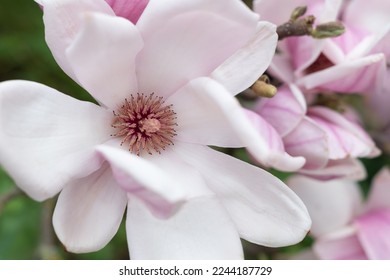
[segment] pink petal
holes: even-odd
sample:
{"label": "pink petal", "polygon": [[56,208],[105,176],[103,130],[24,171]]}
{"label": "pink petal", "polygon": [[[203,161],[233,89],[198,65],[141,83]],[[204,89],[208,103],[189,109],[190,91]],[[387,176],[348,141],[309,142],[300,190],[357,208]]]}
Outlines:
{"label": "pink petal", "polygon": [[272,247],[291,245],[300,241],[307,233],[311,224],[306,208],[301,201],[290,189],[274,176],[260,169],[207,147],[187,144],[175,145],[175,151],[187,162],[199,171],[205,179],[208,185],[216,194],[228,211],[238,230],[241,237],[254,243]]}
{"label": "pink petal", "polygon": [[376,54],[357,59],[345,61],[345,62],[314,73],[306,76],[298,80],[298,85],[305,87],[307,90],[316,88],[348,93],[363,92],[369,92],[370,90],[374,90],[382,83],[385,67],[385,58],[383,54]]}
{"label": "pink petal", "polygon": [[77,79],[69,63],[65,53],[66,50],[73,41],[80,28],[83,14],[89,12],[97,12],[109,15],[114,15],[114,13],[107,3],[103,0],[40,0],[39,3],[43,6],[44,14],[43,18],[45,26],[45,33],[46,41],[55,59],[65,73],[77,82]]}
{"label": "pink petal", "polygon": [[130,0],[132,1],[124,0],[105,0],[111,7],[114,11],[117,16],[120,16],[126,18],[132,22],[132,23],[136,24],[141,15],[146,7],[149,1],[150,0]]}
{"label": "pink petal", "polygon": [[255,34],[257,22],[257,16],[253,13],[240,1],[232,0],[190,0],[185,1],[167,0],[163,1],[153,1],[149,3],[147,8],[136,25],[140,30],[146,46],[138,56],[138,68],[139,88],[141,92],[148,93],[154,92],[158,95],[167,97],[191,80],[198,77],[207,76],[240,48],[244,47]]}
{"label": "pink petal", "polygon": [[390,260],[390,208],[377,210],[368,212],[368,213],[358,218],[354,222],[357,228],[357,235],[367,255],[371,259],[375,259]]}
{"label": "pink petal", "polygon": [[263,98],[256,104],[254,110],[258,113],[277,130],[279,134],[283,137],[292,131],[302,120],[306,113],[306,101],[301,91],[295,85],[291,84],[289,85],[278,88],[277,94],[272,98]]}
{"label": "pink petal", "polygon": [[322,238],[318,240],[314,245],[314,252],[318,255],[320,259],[331,260],[367,260],[368,258],[363,249],[356,235],[352,234],[352,235],[345,236],[340,238]]}
{"label": "pink petal", "polygon": [[288,53],[284,52],[280,52],[275,54],[272,60],[272,62],[268,70],[270,74],[281,81],[286,83],[290,83],[294,82],[295,79],[293,66],[291,62],[291,57]]}
{"label": "pink petal", "polygon": [[379,28],[384,26],[389,23],[390,10],[390,5],[389,1],[379,0],[366,1],[362,0],[354,0],[349,3],[346,7],[345,12],[345,21],[355,26],[363,29],[368,30],[374,33],[378,31]]}
{"label": "pink petal", "polygon": [[[177,139],[184,142],[225,147],[246,147],[255,158],[255,159],[264,164],[270,166],[282,166],[284,158],[289,156],[283,154],[280,156],[268,150],[269,143],[267,137],[258,132],[236,99],[221,85],[215,81],[209,78],[199,78],[192,81],[167,100],[167,104],[172,103],[177,114],[178,118]],[[292,169],[296,169],[303,165],[303,159],[296,159],[292,166],[285,168]],[[277,136],[275,132],[271,135]]]}
{"label": "pink petal", "polygon": [[275,29],[275,26],[265,22],[259,22],[257,26],[256,32],[252,39],[243,47],[226,60],[225,62],[212,72],[211,77],[213,78],[225,86],[231,93],[235,94],[239,93],[248,88],[263,74],[268,67],[274,55],[277,42],[277,37]]}
{"label": "pink petal", "polygon": [[286,44],[286,48],[290,54],[292,64],[295,70],[295,76],[301,76],[304,70],[305,70],[311,65],[316,62],[320,55],[324,47],[325,41],[323,40],[314,40],[308,36],[304,36],[300,37],[294,37],[286,38],[284,43]]}
{"label": "pink petal", "polygon": [[348,180],[342,180],[320,181],[299,175],[290,177],[287,181],[287,185],[302,199],[308,210],[312,221],[311,234],[317,237],[335,231],[348,224],[349,224],[357,213],[361,204],[362,196],[356,183]]}
{"label": "pink petal", "polygon": [[54,228],[59,239],[65,246],[67,251],[78,253],[93,252],[101,249],[110,241],[117,231],[123,217],[127,202],[127,197],[125,192],[118,187],[107,164],[105,164],[101,169],[90,175],[84,178],[75,180],[66,185],[64,189],[59,196],[53,217],[53,222]]}
{"label": "pink petal", "polygon": [[[327,22],[335,20],[340,8],[342,0],[334,1],[327,1],[315,0],[311,1],[301,0],[288,1],[268,0],[256,0],[253,4],[254,11],[260,14],[262,19],[269,21],[275,24],[279,25],[288,21],[293,10],[299,6],[307,6],[308,9],[305,15],[314,15],[316,18],[316,24]],[[306,36],[300,37],[291,37],[283,40],[278,46],[285,50],[286,47],[291,56],[294,67],[298,73],[302,71],[315,61],[323,49],[324,41],[316,40]]]}
{"label": "pink petal", "polygon": [[376,157],[381,153],[371,138],[359,125],[349,120],[339,113],[326,107],[316,106],[312,106],[308,112],[308,116],[321,128],[326,132],[328,138],[329,148],[329,155],[330,159],[342,159],[348,157]]}
{"label": "pink petal", "polygon": [[304,175],[309,176],[316,179],[322,180],[343,179],[362,180],[366,178],[366,173],[365,169],[363,165],[359,160],[350,158],[339,160],[329,160],[327,165],[323,168],[315,170],[307,170],[303,169],[299,172]]}
{"label": "pink petal", "polygon": [[82,176],[86,176],[100,167],[101,161],[95,154],[93,147],[109,139],[112,132],[110,126],[112,115],[105,110],[91,103],[79,101],[38,83],[23,81],[9,81],[0,84],[0,160],[2,165],[13,178],[18,186],[36,200],[44,200],[57,194],[68,181]]}
{"label": "pink petal", "polygon": [[304,117],[297,127],[293,131],[283,138],[284,145],[286,150],[290,155],[295,156],[300,156],[305,158],[306,162],[303,168],[308,170],[315,169],[319,169],[325,167],[328,162],[329,154],[327,136],[324,130],[320,128],[317,124],[307,117]]}
{"label": "pink petal", "polygon": [[166,220],[161,220],[154,217],[138,202],[134,200],[130,201],[127,218],[127,238],[129,246],[130,256],[133,259],[203,259],[243,259],[243,255],[241,243],[236,229],[226,211],[217,199],[212,198],[202,198],[191,200],[184,204],[178,213]]}
{"label": "pink petal", "polygon": [[279,170],[286,171],[295,171],[301,168],[305,163],[304,159],[298,155],[295,158],[285,151],[284,144],[280,136],[274,128],[266,121],[259,115],[251,111],[244,109],[244,111],[259,135],[266,140],[266,144],[270,154],[268,161],[262,163],[266,165],[271,166]]}
{"label": "pink petal", "polygon": [[366,115],[373,124],[376,130],[384,130],[390,123],[390,112],[388,104],[390,104],[390,70],[387,70],[385,81],[386,79],[388,88],[384,89],[369,95],[365,96],[365,105],[368,107],[367,110],[370,113]]}
{"label": "pink petal", "polygon": [[84,21],[79,32],[74,41],[67,50],[67,56],[76,76],[83,87],[99,101],[108,107],[114,109],[122,103],[124,99],[132,94],[136,94],[138,91],[135,69],[135,58],[142,47],[143,43],[141,38],[135,26],[128,21],[122,18],[94,13],[89,13],[84,16]]}
{"label": "pink petal", "polygon": [[372,184],[370,191],[368,200],[366,205],[368,210],[383,208],[390,208],[390,171],[388,167],[383,167],[380,172],[377,173],[374,178]]}
{"label": "pink petal", "polygon": [[106,145],[100,145],[97,149],[102,156],[109,162],[115,179],[120,187],[129,194],[138,198],[157,216],[161,218],[165,218],[173,214],[178,207],[186,200],[186,193],[182,187],[174,178],[171,174],[168,174],[158,166],[141,157],[134,155],[127,151]]}

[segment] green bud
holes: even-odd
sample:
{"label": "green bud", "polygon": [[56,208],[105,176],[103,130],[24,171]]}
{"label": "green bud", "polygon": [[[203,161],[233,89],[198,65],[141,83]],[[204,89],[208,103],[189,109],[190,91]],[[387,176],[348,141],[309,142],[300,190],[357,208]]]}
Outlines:
{"label": "green bud", "polygon": [[345,31],[345,28],[341,22],[330,22],[318,25],[317,25],[315,29],[310,33],[313,38],[320,39],[335,37],[342,35]]}
{"label": "green bud", "polygon": [[297,19],[305,14],[307,10],[307,6],[298,6],[300,7],[296,7],[293,11],[291,15],[290,20],[294,21],[297,20]]}

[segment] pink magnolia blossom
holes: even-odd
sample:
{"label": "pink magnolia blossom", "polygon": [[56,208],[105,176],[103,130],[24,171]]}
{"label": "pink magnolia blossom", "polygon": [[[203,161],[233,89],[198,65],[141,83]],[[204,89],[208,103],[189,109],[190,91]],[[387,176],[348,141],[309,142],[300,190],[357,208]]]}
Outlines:
{"label": "pink magnolia blossom", "polygon": [[367,200],[363,202],[362,196],[357,185],[350,181],[337,180],[325,182],[318,181],[300,176],[293,177],[288,182],[294,191],[300,196],[307,206],[313,222],[311,233],[315,238],[315,242],[313,246],[314,254],[321,259],[390,259],[390,172],[388,168],[384,168],[375,177]]}
{"label": "pink magnolia blossom", "polygon": [[[289,165],[296,168],[295,171],[320,179],[326,180],[341,177],[357,179],[365,178],[365,171],[362,164],[356,159],[362,157],[373,157],[378,156],[380,152],[370,137],[359,125],[342,114],[322,106],[312,106],[307,108],[305,97],[296,85],[290,84],[279,88],[276,96],[272,98],[259,100],[254,106],[252,114],[258,113],[253,118],[261,119],[271,127],[267,130],[258,128],[260,134],[267,135],[265,131],[275,130],[275,136],[268,138],[279,144],[275,146],[269,146],[270,151],[283,150],[291,159],[304,158],[304,163],[300,166]],[[273,167],[284,171],[288,170],[274,165]],[[285,163],[289,163],[287,155]]]}
{"label": "pink magnolia blossom", "polygon": [[127,206],[126,228],[130,253],[133,259],[159,258],[188,259],[235,259],[243,257],[240,238],[267,246],[283,246],[299,242],[306,234],[311,224],[306,208],[298,197],[282,182],[267,172],[207,147],[209,145],[228,147],[247,147],[258,160],[267,160],[271,154],[267,149],[264,139],[256,132],[234,96],[252,84],[268,66],[275,50],[276,42],[275,25],[259,21],[257,16],[238,0],[181,0],[150,1],[135,25],[122,17],[117,17],[105,0],[39,0],[43,6],[46,40],[55,58],[64,71],[93,96],[100,105],[79,101],[41,84],[27,81],[8,81],[0,84],[0,162],[23,190],[34,199],[43,200],[60,193],[53,218],[56,234],[70,252],[86,252],[98,250],[108,243],[117,230]]}
{"label": "pink magnolia blossom", "polygon": [[386,58],[387,64],[387,69],[383,87],[379,89],[376,93],[366,96],[366,105],[369,113],[365,114],[374,132],[374,136],[381,144],[382,149],[389,153],[390,149],[390,110],[388,109],[390,100],[390,19],[390,8],[389,1],[382,0],[366,1],[355,0],[346,5],[344,13],[345,20],[352,26],[370,35],[372,39],[367,42],[373,44],[376,51],[383,52]]}
{"label": "pink magnolia blossom", "polygon": [[[382,86],[385,75],[386,63],[385,53],[376,47],[382,39],[388,35],[388,29],[372,35],[363,30],[357,28],[346,18],[343,22],[347,31],[342,35],[332,39],[316,40],[307,36],[286,38],[279,45],[280,52],[274,58],[270,68],[271,73],[283,81],[297,84],[306,92],[317,92],[321,90],[327,90],[345,93],[367,92],[376,91]],[[292,1],[287,5],[281,0],[254,0],[254,10],[262,16],[262,18],[276,24],[280,24],[288,20],[293,7],[308,5],[308,13],[316,16],[316,24],[339,20],[341,9],[342,0],[324,0],[312,1],[308,0]],[[360,9],[361,13],[368,14],[365,9]]]}

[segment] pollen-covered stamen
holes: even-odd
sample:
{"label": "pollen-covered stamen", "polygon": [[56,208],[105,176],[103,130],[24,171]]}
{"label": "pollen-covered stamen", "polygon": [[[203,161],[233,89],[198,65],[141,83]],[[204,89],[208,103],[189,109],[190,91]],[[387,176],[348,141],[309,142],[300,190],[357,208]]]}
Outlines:
{"label": "pollen-covered stamen", "polygon": [[174,127],[177,126],[175,113],[172,109],[172,105],[164,106],[163,98],[156,96],[153,93],[149,95],[139,94],[135,96],[131,95],[130,99],[125,99],[124,103],[118,110],[113,112],[115,117],[111,127],[117,128],[117,132],[111,136],[118,137],[123,137],[121,144],[129,144],[129,151],[138,155],[145,151],[151,155],[154,151],[160,153],[169,145],[173,145],[173,139],[176,134]]}

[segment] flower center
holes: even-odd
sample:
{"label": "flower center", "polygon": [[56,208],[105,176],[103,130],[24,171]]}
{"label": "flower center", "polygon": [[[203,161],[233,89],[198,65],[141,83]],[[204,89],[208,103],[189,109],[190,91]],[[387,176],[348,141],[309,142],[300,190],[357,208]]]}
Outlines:
{"label": "flower center", "polygon": [[173,144],[173,139],[176,134],[175,126],[177,126],[175,113],[172,109],[172,105],[165,106],[162,97],[155,96],[153,92],[151,95],[138,94],[135,96],[131,95],[130,99],[126,99],[123,105],[117,110],[113,112],[114,116],[112,127],[118,131],[110,136],[119,137],[124,137],[120,145],[129,144],[129,151],[135,154],[139,155],[144,151],[150,154],[154,152],[160,153],[168,146]]}

